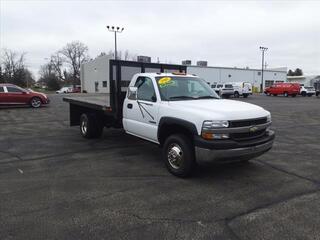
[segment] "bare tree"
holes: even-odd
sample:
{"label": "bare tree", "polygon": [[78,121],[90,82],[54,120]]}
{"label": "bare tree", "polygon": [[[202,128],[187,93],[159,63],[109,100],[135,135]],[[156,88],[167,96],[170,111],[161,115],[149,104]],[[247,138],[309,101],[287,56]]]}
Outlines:
{"label": "bare tree", "polygon": [[63,68],[63,66],[66,61],[65,57],[59,52],[54,53],[56,54],[51,55],[49,66],[50,66],[50,70],[54,72],[54,73],[61,81],[65,81],[66,80]]}
{"label": "bare tree", "polygon": [[[137,59],[137,54],[130,54],[129,50],[125,50],[124,53],[122,50],[118,50],[120,51],[117,51],[117,59],[120,60],[124,60],[128,61],[129,60],[136,61]],[[108,53],[108,55],[110,55],[114,57],[114,55],[115,55],[113,50],[109,50]]]}
{"label": "bare tree", "polygon": [[22,53],[20,54],[14,51],[7,49],[3,49],[1,52],[1,82],[7,82],[15,84],[22,86],[27,86],[29,81],[33,80],[32,74],[31,73],[26,67],[25,61],[25,57],[26,53]]}
{"label": "bare tree", "polygon": [[124,55],[124,60],[127,60],[125,61],[129,60],[129,51],[127,50],[125,50]]}
{"label": "bare tree", "polygon": [[80,83],[80,70],[81,64],[88,60],[89,59],[88,52],[88,47],[84,44],[78,41],[72,41],[74,42],[68,43],[62,50],[58,51],[63,55],[65,63],[68,64],[72,72],[73,80],[73,84],[75,85]]}

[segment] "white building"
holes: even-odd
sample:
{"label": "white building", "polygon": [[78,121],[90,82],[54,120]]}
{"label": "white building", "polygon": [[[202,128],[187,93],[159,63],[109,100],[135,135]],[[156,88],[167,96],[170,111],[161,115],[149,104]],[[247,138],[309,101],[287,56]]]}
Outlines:
{"label": "white building", "polygon": [[[262,75],[261,69],[238,68],[224,67],[205,67],[197,66],[191,65],[193,66],[187,66],[187,72],[190,74],[195,74],[200,77],[204,79],[211,84],[217,83],[234,82],[250,82],[254,87],[254,89],[257,93],[260,89]],[[263,84],[263,88],[267,87],[277,82],[286,82],[287,78],[287,68],[278,68],[274,69],[268,69],[264,70],[263,75],[264,82]]]}
{"label": "white building", "polygon": [[318,80],[320,80],[320,76],[319,75],[315,75],[307,76],[301,75],[303,76],[287,76],[287,81],[290,82],[298,83],[302,84],[306,86],[313,86],[314,82]]}

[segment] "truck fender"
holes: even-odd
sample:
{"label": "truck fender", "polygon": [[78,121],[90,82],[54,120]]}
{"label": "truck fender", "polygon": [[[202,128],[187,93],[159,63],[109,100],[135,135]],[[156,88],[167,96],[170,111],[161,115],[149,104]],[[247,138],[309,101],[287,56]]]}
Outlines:
{"label": "truck fender", "polygon": [[182,119],[171,117],[162,117],[159,122],[157,136],[160,145],[162,145],[166,137],[176,132],[183,133],[187,135],[191,135],[193,136],[198,135],[198,132],[196,127],[194,123]]}

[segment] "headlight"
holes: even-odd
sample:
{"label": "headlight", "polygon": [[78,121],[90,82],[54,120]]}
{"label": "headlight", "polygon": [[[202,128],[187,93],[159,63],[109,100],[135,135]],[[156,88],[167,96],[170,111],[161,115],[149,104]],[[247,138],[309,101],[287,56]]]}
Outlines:
{"label": "headlight", "polygon": [[267,122],[271,122],[272,121],[271,116],[271,115],[270,113],[267,117]]}
{"label": "headlight", "polygon": [[211,130],[217,128],[225,128],[229,127],[229,122],[224,120],[215,120],[211,121],[204,121],[203,123],[202,130]]}
{"label": "headlight", "polygon": [[229,126],[229,122],[224,120],[216,121],[212,120],[214,121],[204,121],[202,127],[202,132],[201,134],[202,138],[207,139],[205,140],[220,139],[227,139],[229,138],[229,134],[227,133],[214,133],[214,129],[219,128],[226,128]]}

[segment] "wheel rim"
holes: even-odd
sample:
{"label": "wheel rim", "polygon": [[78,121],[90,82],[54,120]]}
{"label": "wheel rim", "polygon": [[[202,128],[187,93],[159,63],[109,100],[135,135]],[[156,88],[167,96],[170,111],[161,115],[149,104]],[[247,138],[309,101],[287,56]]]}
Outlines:
{"label": "wheel rim", "polygon": [[175,144],[171,144],[168,149],[168,161],[171,167],[175,169],[179,169],[180,168],[183,161],[183,152],[180,146],[179,145],[174,143]]}
{"label": "wheel rim", "polygon": [[40,99],[34,98],[36,99],[32,99],[31,103],[33,107],[38,107],[42,104],[41,103]]}
{"label": "wheel rim", "polygon": [[83,120],[81,124],[81,130],[84,135],[87,133],[87,127],[88,123],[87,125],[87,120]]}

